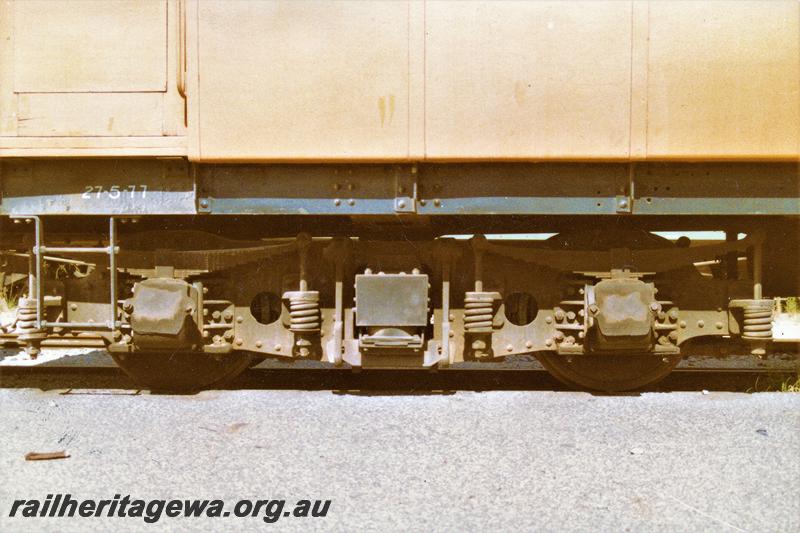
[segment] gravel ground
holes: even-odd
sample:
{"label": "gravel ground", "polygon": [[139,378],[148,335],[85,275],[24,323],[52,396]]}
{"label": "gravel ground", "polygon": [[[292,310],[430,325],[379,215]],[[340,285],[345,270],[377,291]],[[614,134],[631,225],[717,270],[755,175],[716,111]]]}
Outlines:
{"label": "gravel ground", "polygon": [[[154,530],[240,531],[273,528],[296,531],[473,531],[800,531],[800,395],[681,392],[602,396],[570,392],[502,391],[441,394],[347,394],[324,391],[210,391],[190,396],[151,395],[122,390],[48,391],[0,388],[0,472],[0,531],[140,531],[145,525],[141,518],[8,518],[13,499],[43,498],[50,493],[70,493],[77,498],[111,499],[115,493],[140,498],[221,498],[231,508],[238,499],[331,499],[332,503],[326,518],[282,518],[272,525],[258,518],[162,518]],[[67,449],[67,460],[25,462],[25,453]]]}

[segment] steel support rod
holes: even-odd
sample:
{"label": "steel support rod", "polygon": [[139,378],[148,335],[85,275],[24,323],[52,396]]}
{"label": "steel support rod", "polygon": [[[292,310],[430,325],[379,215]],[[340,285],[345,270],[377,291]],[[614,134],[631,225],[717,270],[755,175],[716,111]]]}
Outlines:
{"label": "steel support rod", "polygon": [[334,338],[332,359],[332,363],[339,365],[342,363],[343,327],[343,267],[341,263],[341,257],[336,261],[335,272],[335,313],[333,334]]}
{"label": "steel support rod", "polygon": [[43,253],[41,249],[43,245],[43,224],[41,220],[38,216],[30,217],[34,220],[35,230],[35,249],[34,247],[36,279],[35,282],[36,314],[36,329],[42,329],[45,327],[43,314],[44,308],[44,295],[42,274],[43,266]]}
{"label": "steel support rod", "polygon": [[442,364],[447,365],[451,364],[450,343],[450,277],[450,258],[446,256],[444,259],[442,274],[442,324],[441,328]]}
{"label": "steel support rod", "polygon": [[307,268],[307,254],[308,248],[311,243],[311,239],[309,235],[304,233],[302,233],[297,236],[297,241],[299,260],[299,291],[308,291]]}
{"label": "steel support rod", "polygon": [[72,328],[89,329],[108,329],[108,324],[101,322],[47,322],[46,321],[42,322],[42,328],[61,328],[68,329]]}
{"label": "steel support rod", "polygon": [[114,217],[109,217],[109,244],[107,252],[109,256],[110,295],[110,313],[109,330],[114,331],[117,325],[117,280],[116,255],[117,251],[116,246],[116,222]]}
{"label": "steel support rod", "polygon": [[763,298],[762,287],[762,265],[763,245],[760,242],[753,247],[753,279],[754,283],[753,288],[753,299],[759,300]]}
{"label": "steel support rod", "polygon": [[96,253],[109,254],[111,247],[96,247],[88,248],[66,247],[52,247],[42,246],[41,249],[43,253],[68,253],[72,254],[89,253]]}
{"label": "steel support rod", "polygon": [[484,283],[483,282],[483,256],[488,244],[485,236],[481,234],[479,235],[474,235],[471,240],[471,245],[474,258],[474,290],[477,292],[483,292]]}
{"label": "steel support rod", "polygon": [[[738,278],[738,252],[734,251],[726,254],[724,262],[725,263],[726,279],[735,280]],[[738,232],[731,230],[725,231],[726,242],[736,242],[738,239]]]}
{"label": "steel support rod", "polygon": [[475,256],[475,282],[474,286],[476,292],[483,292],[483,250],[475,250],[474,254]]}

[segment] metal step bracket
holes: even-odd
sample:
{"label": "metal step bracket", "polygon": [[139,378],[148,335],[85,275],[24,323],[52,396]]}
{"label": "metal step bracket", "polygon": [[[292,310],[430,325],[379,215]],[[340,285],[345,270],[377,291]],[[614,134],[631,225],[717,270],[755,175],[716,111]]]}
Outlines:
{"label": "metal step bracket", "polygon": [[[55,327],[66,329],[89,329],[113,331],[119,327],[120,323],[117,318],[117,278],[116,255],[119,251],[116,241],[116,221],[114,217],[109,217],[109,238],[107,247],[49,247],[44,244],[44,228],[43,221],[39,216],[31,215],[10,217],[16,220],[33,221],[35,234],[35,244],[31,250],[34,270],[29,277],[29,298],[36,298],[36,329],[43,329]],[[44,313],[45,306],[44,301],[45,290],[43,272],[45,257],[48,253],[52,254],[65,253],[71,254],[80,253],[104,253],[109,255],[110,303],[109,319],[106,323],[85,322],[47,322]]]}

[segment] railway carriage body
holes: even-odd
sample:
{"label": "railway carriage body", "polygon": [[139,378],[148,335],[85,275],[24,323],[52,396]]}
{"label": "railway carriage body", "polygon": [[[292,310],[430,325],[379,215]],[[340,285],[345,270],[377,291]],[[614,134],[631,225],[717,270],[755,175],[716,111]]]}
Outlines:
{"label": "railway carriage body", "polygon": [[[32,356],[47,343],[103,343],[127,371],[156,386],[208,386],[245,368],[256,357],[309,358],[356,367],[441,367],[467,360],[493,361],[510,355],[535,354],[554,375],[567,383],[602,389],[636,388],[664,376],[695,344],[737,342],[760,354],[780,340],[799,340],[791,325],[773,332],[774,317],[798,290],[800,187],[800,13],[799,2],[445,2],[436,0],[384,2],[238,2],[181,0],[0,2],[0,256],[7,285],[23,274],[28,283],[15,320],[0,333],[0,343],[24,346]],[[710,244],[660,238],[655,231],[718,231],[726,238]],[[520,234],[554,233],[548,240],[525,240]]]}

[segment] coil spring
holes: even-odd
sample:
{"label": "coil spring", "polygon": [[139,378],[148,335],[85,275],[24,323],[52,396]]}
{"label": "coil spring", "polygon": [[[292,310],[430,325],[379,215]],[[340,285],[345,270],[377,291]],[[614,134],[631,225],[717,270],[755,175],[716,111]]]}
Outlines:
{"label": "coil spring", "polygon": [[36,300],[31,298],[23,298],[19,300],[15,321],[16,330],[18,340],[27,346],[26,350],[29,355],[38,355],[40,342],[45,339],[47,335],[45,329],[36,329],[36,318],[37,314],[36,307]]}
{"label": "coil spring", "polygon": [[464,331],[472,333],[478,333],[491,332],[493,319],[494,293],[482,292],[468,292],[465,294],[464,307]]}
{"label": "coil spring", "polygon": [[760,339],[771,338],[772,334],[772,310],[771,306],[761,305],[749,305],[744,308],[744,315],[742,339]]}
{"label": "coil spring", "polygon": [[296,291],[287,294],[289,302],[290,326],[290,331],[305,333],[319,331],[321,323],[319,299],[319,291]]}

